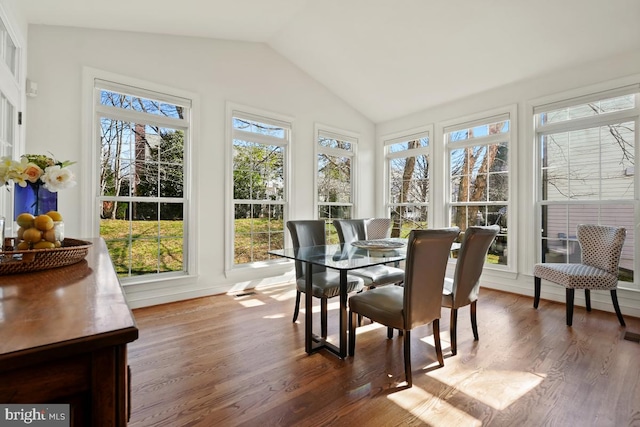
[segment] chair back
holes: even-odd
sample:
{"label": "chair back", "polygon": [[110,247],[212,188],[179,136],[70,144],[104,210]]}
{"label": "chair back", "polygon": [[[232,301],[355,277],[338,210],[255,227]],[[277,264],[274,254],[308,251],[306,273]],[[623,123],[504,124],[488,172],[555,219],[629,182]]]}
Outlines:
{"label": "chair back", "polygon": [[577,236],[581,249],[581,260],[582,264],[592,266],[606,271],[617,276],[618,272],[619,262],[626,235],[626,231],[625,227],[603,226],[589,224],[581,224],[577,226]]}
{"label": "chair back", "polygon": [[403,301],[405,329],[409,330],[440,318],[442,293],[447,264],[452,244],[459,234],[459,227],[419,230],[412,230],[409,235],[407,246],[407,257],[405,263],[404,301]]}
{"label": "chair back", "polygon": [[458,308],[469,304],[477,300],[479,289],[479,280],[482,273],[488,251],[491,244],[500,230],[500,226],[496,225],[490,226],[471,226],[466,229],[459,252],[454,277],[452,291],[453,300],[452,304],[452,308]]}
{"label": "chair back", "polygon": [[[325,220],[297,220],[293,221],[287,221],[287,227],[290,232],[294,249],[305,247],[317,246],[326,244],[325,224]],[[305,271],[305,265],[302,261],[296,260],[295,262],[296,278],[298,279],[304,277]],[[326,270],[326,267],[314,266],[314,272],[321,272]]]}
{"label": "chair back", "polygon": [[391,230],[392,220],[389,218],[371,218],[364,221],[366,230],[366,239],[370,240],[379,239],[385,239],[389,238],[391,234]]}
{"label": "chair back", "polygon": [[335,219],[333,223],[338,235],[341,244],[349,244],[355,241],[366,239],[365,220],[359,219],[352,219],[348,220],[344,219]]}

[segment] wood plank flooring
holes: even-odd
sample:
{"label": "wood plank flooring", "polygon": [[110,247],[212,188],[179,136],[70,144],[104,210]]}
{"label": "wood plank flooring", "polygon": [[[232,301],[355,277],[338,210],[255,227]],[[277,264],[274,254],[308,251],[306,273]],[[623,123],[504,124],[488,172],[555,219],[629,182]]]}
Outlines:
{"label": "wood plank flooring", "polygon": [[[566,327],[564,304],[541,300],[539,310],[533,309],[530,297],[482,289],[478,306],[479,341],[474,342],[467,307],[458,311],[458,354],[452,357],[449,351],[449,309],[443,309],[440,325],[446,366],[438,369],[429,325],[412,331],[413,388],[399,386],[403,380],[402,338],[386,339],[386,329],[366,322],[358,331],[355,357],[342,360],[325,351],[308,356],[304,351],[304,314],[295,325],[291,322],[295,293],[293,285],[257,289],[249,296],[222,295],[134,310],[141,337],[129,346],[129,361],[132,372],[132,427],[156,426],[490,426],[640,426],[640,344],[622,338],[626,331],[640,333],[640,319],[625,316],[627,329],[620,327],[614,313],[575,308],[573,327]],[[330,301],[329,332],[337,342],[337,301]],[[315,325],[319,326],[319,301],[314,301]]]}

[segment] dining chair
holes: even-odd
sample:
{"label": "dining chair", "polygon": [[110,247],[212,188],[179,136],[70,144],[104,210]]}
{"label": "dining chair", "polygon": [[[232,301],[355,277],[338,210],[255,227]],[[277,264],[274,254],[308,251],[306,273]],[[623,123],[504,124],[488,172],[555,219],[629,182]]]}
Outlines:
{"label": "dining chair", "polygon": [[443,229],[411,230],[407,244],[407,257],[405,263],[405,279],[404,286],[384,286],[354,295],[349,300],[349,355],[354,357],[355,349],[357,316],[369,317],[372,321],[403,331],[405,377],[408,387],[412,386],[411,361],[411,330],[425,324],[432,324],[437,359],[440,366],[444,365],[439,332],[439,321],[441,314],[440,300],[442,293],[446,268],[452,243],[459,236],[459,229],[456,227]]}
{"label": "dining chair", "polygon": [[453,355],[457,355],[457,316],[459,308],[469,305],[472,329],[475,341],[479,339],[478,335],[476,314],[478,297],[480,285],[479,281],[481,276],[489,248],[500,230],[500,225],[490,226],[470,226],[465,231],[459,251],[453,279],[445,277],[442,298],[442,306],[450,309],[450,329],[451,351]]}
{"label": "dining chair", "polygon": [[581,263],[539,263],[534,265],[534,308],[538,308],[540,297],[542,279],[564,286],[566,290],[566,326],[572,326],[575,289],[584,289],[586,307],[587,311],[591,311],[590,289],[609,290],[615,311],[621,326],[626,326],[618,304],[617,293],[619,262],[626,235],[626,229],[622,227],[581,224],[577,226],[577,237],[581,251]]}
{"label": "dining chair", "polygon": [[[371,289],[377,286],[402,283],[404,279],[404,270],[393,266],[383,265],[376,265],[350,271],[350,274],[360,277],[364,280],[364,286]],[[358,219],[353,219],[347,220],[341,219],[337,219],[332,222],[337,231],[340,243],[350,245],[352,242],[360,240],[368,240],[367,232],[368,220]]]}
{"label": "dining chair", "polygon": [[[313,296],[319,298],[321,303],[321,338],[327,338],[327,299],[340,295],[340,275],[337,271],[329,270],[321,266],[313,266],[312,283]],[[290,232],[294,250],[303,247],[326,245],[325,220],[296,220],[287,222],[287,227]],[[298,319],[301,294],[305,292],[306,282],[305,275],[306,263],[296,260],[295,265],[297,291],[293,319],[293,323]],[[361,291],[364,286],[364,280],[359,277],[347,274],[347,292]]]}

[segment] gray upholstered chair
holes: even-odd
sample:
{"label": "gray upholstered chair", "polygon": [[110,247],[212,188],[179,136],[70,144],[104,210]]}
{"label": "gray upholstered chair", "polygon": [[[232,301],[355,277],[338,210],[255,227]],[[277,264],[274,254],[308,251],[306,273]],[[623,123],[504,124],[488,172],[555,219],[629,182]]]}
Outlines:
{"label": "gray upholstered chair", "polygon": [[[404,270],[396,267],[385,265],[377,265],[350,271],[351,274],[362,278],[366,287],[372,288],[382,285],[403,283],[404,277]],[[366,232],[368,220],[359,219],[345,220],[335,219],[333,223],[337,231],[339,238],[341,244],[350,244],[355,241],[369,239]]]}
{"label": "gray upholstered chair", "polygon": [[617,291],[619,262],[626,235],[626,229],[622,227],[605,226],[582,224],[577,226],[577,237],[581,250],[581,263],[577,264],[555,263],[539,263],[534,266],[534,308],[538,308],[540,298],[541,284],[541,278],[563,286],[566,290],[566,320],[567,326],[572,326],[575,289],[585,289],[586,310],[591,312],[590,289],[610,290],[611,297],[616,314],[621,325],[625,326],[617,298]]}
{"label": "gray upholstered chair", "polygon": [[474,339],[478,340],[476,309],[480,284],[479,283],[489,248],[500,230],[498,225],[492,226],[471,226],[465,230],[458,256],[456,267],[453,279],[445,278],[442,300],[442,306],[450,308],[450,328],[451,350],[453,355],[457,355],[457,313],[459,308],[470,305],[471,322]]}
{"label": "gray upholstered chair", "polygon": [[405,263],[405,279],[404,286],[384,286],[354,295],[349,300],[349,355],[354,356],[355,348],[357,316],[360,315],[391,328],[398,329],[403,332],[405,376],[408,386],[412,385],[410,344],[411,338],[410,331],[421,325],[432,323],[437,359],[441,367],[444,365],[439,333],[439,321],[441,314],[440,298],[442,293],[446,268],[452,243],[459,236],[459,229],[456,227],[445,229],[414,230],[410,232],[407,245],[407,257]]}
{"label": "gray upholstered chair", "polygon": [[[340,276],[339,272],[319,266],[313,266],[312,284],[313,296],[319,298],[321,302],[321,336],[326,339],[327,333],[327,299],[340,295]],[[297,221],[287,221],[287,227],[290,232],[294,248],[326,245],[325,220],[299,220]],[[293,319],[293,323],[298,319],[301,293],[305,292],[306,281],[305,276],[306,263],[296,260],[295,264],[297,292]],[[362,278],[347,274],[347,292],[361,291],[365,285]]]}

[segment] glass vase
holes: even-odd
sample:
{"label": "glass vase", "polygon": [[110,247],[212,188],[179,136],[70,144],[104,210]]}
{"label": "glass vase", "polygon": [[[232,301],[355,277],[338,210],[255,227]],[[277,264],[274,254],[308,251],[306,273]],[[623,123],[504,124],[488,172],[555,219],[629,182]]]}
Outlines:
{"label": "glass vase", "polygon": [[30,213],[35,216],[43,214],[53,210],[57,212],[57,192],[52,192],[47,189],[40,183],[35,183],[28,182],[24,188],[16,184],[14,187],[14,221],[22,213]]}

